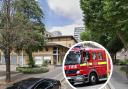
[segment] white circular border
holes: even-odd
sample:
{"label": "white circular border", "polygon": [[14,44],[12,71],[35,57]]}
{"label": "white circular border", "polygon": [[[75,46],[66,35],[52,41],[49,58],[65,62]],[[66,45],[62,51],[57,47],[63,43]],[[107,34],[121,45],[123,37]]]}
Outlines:
{"label": "white circular border", "polygon": [[[84,42],[80,42],[72,46],[67,52],[64,57],[63,64],[62,65],[63,75],[66,80],[66,82],[74,89],[78,89],[76,88],[70,84],[70,83],[67,79],[66,77],[64,68],[65,60],[68,54],[71,50],[71,49],[80,44],[88,43],[92,43],[105,50],[109,57],[110,58],[111,70],[109,77],[107,80],[107,82],[105,82],[105,84],[98,89],[100,89],[104,88],[108,83],[111,78],[113,70],[113,66],[111,57],[109,53],[103,46],[96,42],[90,41],[82,41]],[[108,63],[108,60],[107,61]],[[91,86],[90,85],[90,87],[91,87]]]}

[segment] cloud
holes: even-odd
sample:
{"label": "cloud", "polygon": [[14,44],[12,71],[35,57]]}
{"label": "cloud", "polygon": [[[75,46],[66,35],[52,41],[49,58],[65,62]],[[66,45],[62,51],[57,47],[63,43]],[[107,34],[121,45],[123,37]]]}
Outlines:
{"label": "cloud", "polygon": [[53,27],[50,29],[48,30],[51,32],[55,31],[59,31],[63,34],[61,35],[74,35],[74,28],[77,27],[84,27],[82,25],[74,24],[70,24],[72,25],[68,25],[61,27]]}
{"label": "cloud", "polygon": [[74,20],[77,24],[78,20],[81,24],[82,22],[82,12],[80,8],[80,5],[79,0],[48,0],[48,4],[49,8],[57,14],[68,18]]}

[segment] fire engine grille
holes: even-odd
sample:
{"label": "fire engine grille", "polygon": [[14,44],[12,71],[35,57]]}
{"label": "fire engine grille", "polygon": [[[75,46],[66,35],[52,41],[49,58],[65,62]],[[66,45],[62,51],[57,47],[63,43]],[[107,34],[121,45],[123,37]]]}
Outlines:
{"label": "fire engine grille", "polygon": [[77,70],[65,70],[65,74],[76,74]]}

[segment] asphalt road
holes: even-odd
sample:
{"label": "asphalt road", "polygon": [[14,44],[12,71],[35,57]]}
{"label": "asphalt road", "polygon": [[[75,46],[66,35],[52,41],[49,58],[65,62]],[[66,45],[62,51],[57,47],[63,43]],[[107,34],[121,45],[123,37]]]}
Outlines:
{"label": "asphalt road", "polygon": [[63,75],[62,71],[62,67],[56,67],[54,70],[47,73],[41,74],[43,75],[38,74],[35,76],[33,77],[41,77],[45,78],[58,79],[59,81],[60,78],[64,78]]}
{"label": "asphalt road", "polygon": [[102,86],[103,86],[105,82],[101,82],[95,85],[90,85],[89,83],[85,84],[78,84],[73,87],[76,87],[78,89],[98,89]]}

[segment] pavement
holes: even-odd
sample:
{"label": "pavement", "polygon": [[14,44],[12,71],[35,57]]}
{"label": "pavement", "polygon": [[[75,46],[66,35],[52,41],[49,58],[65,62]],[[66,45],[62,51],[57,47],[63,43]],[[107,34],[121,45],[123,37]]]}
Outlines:
{"label": "pavement", "polygon": [[113,69],[113,73],[110,81],[114,88],[117,89],[128,89],[128,79],[126,77],[125,73],[121,71],[120,70],[120,66],[114,66]]}

